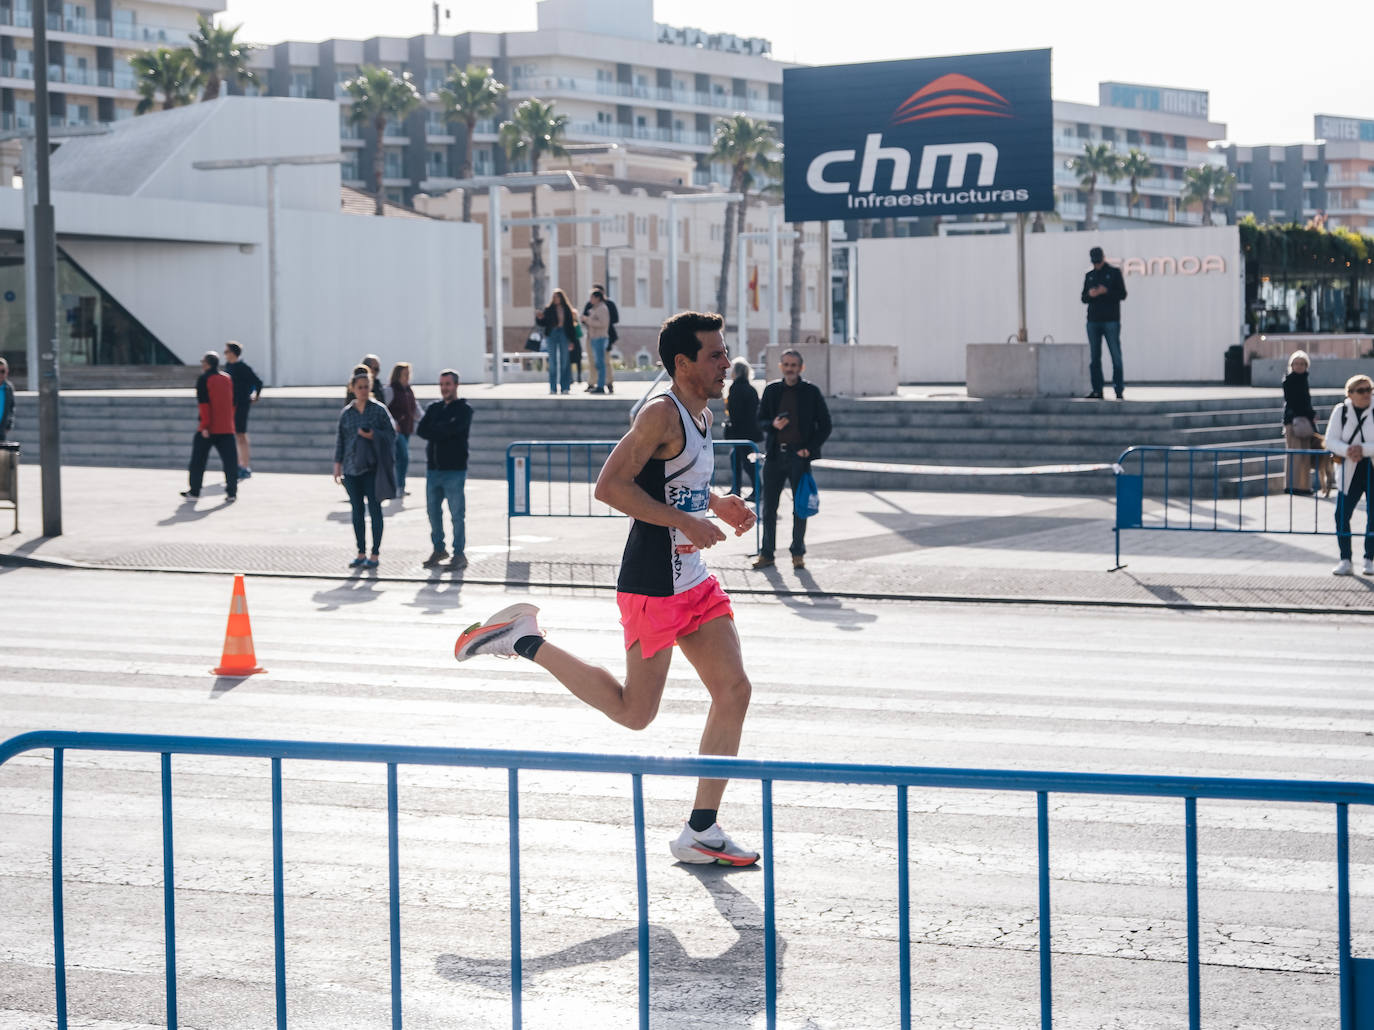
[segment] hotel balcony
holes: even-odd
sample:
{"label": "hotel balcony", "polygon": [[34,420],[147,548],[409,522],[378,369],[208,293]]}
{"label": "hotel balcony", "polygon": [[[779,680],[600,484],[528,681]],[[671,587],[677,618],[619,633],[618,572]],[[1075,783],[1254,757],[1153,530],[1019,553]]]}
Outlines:
{"label": "hotel balcony", "polygon": [[642,127],[610,122],[575,122],[568,125],[569,136],[592,137],[597,139],[634,140],[658,144],[674,144],[706,152],[711,148],[712,136],[708,133],[646,126]]}
{"label": "hotel balcony", "polygon": [[627,83],[554,75],[516,77],[510,85],[510,95],[545,97],[563,95],[578,98],[603,98],[639,100],[649,104],[704,109],[718,113],[739,111],[781,117],[782,102],[725,93],[708,93],[643,86]]}

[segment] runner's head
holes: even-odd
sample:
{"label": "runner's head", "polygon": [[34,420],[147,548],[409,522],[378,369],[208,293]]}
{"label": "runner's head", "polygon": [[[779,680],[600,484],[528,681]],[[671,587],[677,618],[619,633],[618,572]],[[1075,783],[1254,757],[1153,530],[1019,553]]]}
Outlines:
{"label": "runner's head", "polygon": [[693,389],[708,397],[722,396],[725,376],[729,369],[729,361],[723,334],[724,319],[720,314],[688,311],[680,313],[665,321],[660,332],[658,349],[662,363],[676,384]]}

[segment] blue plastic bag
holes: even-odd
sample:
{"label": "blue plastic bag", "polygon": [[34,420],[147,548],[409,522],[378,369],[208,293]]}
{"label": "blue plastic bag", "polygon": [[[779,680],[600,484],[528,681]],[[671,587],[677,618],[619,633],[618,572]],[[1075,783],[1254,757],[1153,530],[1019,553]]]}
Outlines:
{"label": "blue plastic bag", "polygon": [[797,518],[806,519],[818,513],[819,509],[819,495],[816,483],[811,473],[807,471],[802,475],[794,492],[794,513]]}

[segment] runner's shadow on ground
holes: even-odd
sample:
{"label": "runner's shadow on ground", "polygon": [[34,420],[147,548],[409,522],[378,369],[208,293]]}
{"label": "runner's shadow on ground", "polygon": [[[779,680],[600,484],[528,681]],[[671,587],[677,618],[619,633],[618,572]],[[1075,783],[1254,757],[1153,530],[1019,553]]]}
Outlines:
{"label": "runner's shadow on ground", "polygon": [[317,591],[312,596],[312,600],[320,606],[319,611],[325,612],[338,610],[345,606],[365,603],[373,601],[380,597],[383,592],[376,590],[376,582],[371,578],[365,578],[361,576],[347,581],[341,586],[328,590]]}
{"label": "runner's shadow on ground", "polygon": [[[761,875],[757,867],[746,869],[680,865],[676,868],[685,876],[694,878],[707,890],[718,911],[736,933],[736,940],[722,953],[696,956],[690,953],[675,930],[658,924],[649,927],[650,985],[650,1011],[663,1016],[710,1012],[712,1028],[747,1028],[765,1010],[763,913],[756,903],[729,882],[729,877]],[[638,954],[638,927],[628,928],[575,944],[551,954],[527,957],[521,965],[525,985],[537,986],[538,977],[579,966],[613,962]],[[508,958],[490,959],[443,953],[435,961],[437,975],[452,982],[476,985],[496,993],[510,993],[510,968]],[[777,935],[777,987],[782,990],[786,940]]]}

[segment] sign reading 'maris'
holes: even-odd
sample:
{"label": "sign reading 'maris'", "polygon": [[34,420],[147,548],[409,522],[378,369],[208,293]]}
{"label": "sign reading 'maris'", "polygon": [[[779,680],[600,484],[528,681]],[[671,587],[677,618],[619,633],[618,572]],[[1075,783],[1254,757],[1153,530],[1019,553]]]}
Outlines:
{"label": "sign reading 'maris'", "polygon": [[785,218],[791,222],[909,216],[1052,210],[1054,206],[1050,50],[1039,50],[784,70]]}

